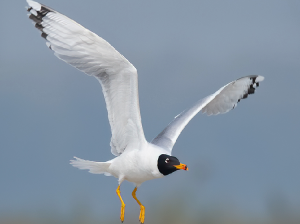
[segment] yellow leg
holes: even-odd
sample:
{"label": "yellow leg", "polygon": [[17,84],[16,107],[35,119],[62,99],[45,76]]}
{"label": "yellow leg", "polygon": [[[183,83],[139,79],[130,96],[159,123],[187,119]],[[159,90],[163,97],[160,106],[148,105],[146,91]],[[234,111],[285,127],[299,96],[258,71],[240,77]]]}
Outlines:
{"label": "yellow leg", "polygon": [[140,202],[137,198],[136,195],[137,188],[136,186],[132,193],[133,198],[135,199],[140,206],[140,212],[139,219],[140,223],[141,223],[143,224],[145,219],[145,208]]}
{"label": "yellow leg", "polygon": [[116,191],[117,194],[121,202],[121,211],[120,218],[122,223],[124,222],[125,208],[125,204],[120,194],[120,185],[119,185]]}

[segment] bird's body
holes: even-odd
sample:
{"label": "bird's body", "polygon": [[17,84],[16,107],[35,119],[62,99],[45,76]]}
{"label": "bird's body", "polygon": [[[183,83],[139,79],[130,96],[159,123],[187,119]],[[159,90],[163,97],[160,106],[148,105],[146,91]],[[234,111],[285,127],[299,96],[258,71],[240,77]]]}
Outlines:
{"label": "bird's body", "polygon": [[[136,184],[136,186],[140,186],[145,181],[163,177],[164,175],[159,172],[157,165],[157,159],[159,155],[168,153],[167,151],[161,148],[150,143],[147,143],[143,149],[132,149],[126,150],[119,156],[111,160],[111,164],[109,168],[109,172],[115,177],[119,179],[123,179]],[[126,167],[126,169],[120,169],[120,167]]]}
{"label": "bird's body", "polygon": [[111,160],[104,162],[97,162],[80,159],[75,156],[76,160],[72,160],[71,163],[72,165],[81,169],[88,169],[90,173],[99,174],[104,174],[108,176],[112,175],[119,180],[119,184],[125,180],[134,183],[138,188],[144,181],[165,177],[159,170],[157,164],[157,159],[160,155],[165,154],[169,154],[171,153],[162,148],[151,143],[147,143],[140,149],[136,148],[126,149],[121,155]]}
{"label": "bird's body", "polygon": [[248,94],[253,94],[255,89],[264,78],[261,76],[253,75],[240,78],[227,84],[214,93],[198,101],[190,108],[177,115],[173,121],[155,138],[149,143],[145,138],[140,113],[138,94],[137,70],[126,58],[113,48],[110,44],[100,37],[69,18],[46,6],[31,0],[27,0],[29,7],[29,18],[34,21],[35,27],[42,32],[41,36],[47,40],[46,44],[54,52],[55,56],[85,73],[96,78],[100,82],[104,96],[108,113],[108,118],[111,128],[112,135],[110,144],[112,153],[116,157],[106,162],[97,162],[80,159],[71,160],[72,165],[81,169],[88,169],[90,173],[112,175],[118,179],[119,185],[116,191],[121,202],[121,211],[120,220],[124,222],[125,205],[120,194],[120,184],[125,180],[134,183],[136,187],[131,194],[140,206],[139,222],[144,223],[145,213],[145,208],[136,197],[136,190],[144,181],[163,177],[172,173],[177,170],[188,170],[187,166],[179,162],[178,158],[171,156],[173,147],[182,131],[192,118],[200,111],[209,115],[215,115],[227,112],[236,107],[238,102],[242,99],[247,98]]}

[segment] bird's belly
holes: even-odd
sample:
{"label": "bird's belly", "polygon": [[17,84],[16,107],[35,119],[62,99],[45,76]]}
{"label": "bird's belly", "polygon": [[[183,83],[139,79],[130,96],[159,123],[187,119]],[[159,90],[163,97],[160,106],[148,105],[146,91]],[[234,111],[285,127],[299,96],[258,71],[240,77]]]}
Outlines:
{"label": "bird's belly", "polygon": [[137,152],[133,151],[125,154],[125,153],[115,159],[109,168],[112,175],[116,177],[116,178],[123,179],[136,184],[140,184],[144,182],[145,181],[157,178],[163,177],[163,176],[158,170],[156,165],[157,161],[156,160],[150,161],[147,157],[142,155],[140,157],[140,153],[135,153]]}
{"label": "bird's belly", "polygon": [[145,169],[141,166],[137,167],[133,165],[127,164],[124,166],[123,167],[118,164],[119,165],[113,166],[116,164],[112,164],[111,169],[113,176],[115,176],[117,178],[124,178],[124,180],[138,184],[140,184],[144,182],[145,181],[157,178],[161,177],[157,175],[156,175],[148,169]]}
{"label": "bird's belly", "polygon": [[140,184],[148,180],[151,180],[157,178],[156,176],[151,173],[147,172],[143,172],[135,170],[132,170],[129,172],[124,173],[124,176],[125,180],[138,184]]}

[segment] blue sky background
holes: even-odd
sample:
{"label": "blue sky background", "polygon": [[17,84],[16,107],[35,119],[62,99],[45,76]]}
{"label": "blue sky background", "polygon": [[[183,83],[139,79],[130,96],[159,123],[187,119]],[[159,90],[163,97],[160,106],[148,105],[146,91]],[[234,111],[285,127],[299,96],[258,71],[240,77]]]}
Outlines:
{"label": "blue sky background", "polygon": [[[300,212],[300,149],[299,145],[300,109],[300,2],[295,0],[211,1],[143,1],[139,0],[111,1],[44,0],[43,3],[70,17],[108,41],[137,68],[139,75],[139,89],[142,120],[146,138],[150,141],[179,113],[190,106],[196,101],[214,92],[227,83],[242,76],[257,74],[266,77],[255,94],[239,103],[237,108],[227,114],[209,117],[200,114],[193,119],[180,136],[172,153],[189,166],[189,172],[177,172],[165,178],[144,183],[137,192],[138,198],[147,207],[146,220],[156,206],[180,199],[186,209],[225,208],[250,217],[267,217],[272,211],[271,204],[279,198],[291,213]],[[1,28],[0,61],[0,217],[9,214],[26,214],[37,216],[44,212],[53,212],[69,217],[77,206],[84,206],[91,216],[104,219],[113,214],[118,220],[120,203],[115,193],[118,180],[101,175],[93,175],[70,166],[69,161],[73,156],[96,161],[105,161],[113,158],[109,145],[111,135],[104,101],[99,83],[93,78],[83,74],[55,57],[26,16],[25,0],[1,1],[0,24]],[[132,183],[123,183],[121,189],[128,213],[138,214],[138,206],[131,197]]]}

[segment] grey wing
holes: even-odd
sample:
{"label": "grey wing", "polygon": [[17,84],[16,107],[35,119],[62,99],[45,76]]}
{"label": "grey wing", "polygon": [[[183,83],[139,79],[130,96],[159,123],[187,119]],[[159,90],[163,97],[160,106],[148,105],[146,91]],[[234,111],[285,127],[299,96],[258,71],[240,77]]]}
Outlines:
{"label": "grey wing", "polygon": [[43,36],[47,41],[47,45],[54,53],[58,58],[73,66],[81,71],[98,79],[101,85],[107,107],[109,123],[110,123],[112,135],[111,142],[111,150],[114,155],[120,155],[128,145],[134,145],[138,146],[146,142],[142,126],[140,113],[138,91],[138,76],[135,67],[123,56],[110,45],[110,44],[100,37],[69,18],[46,6],[31,0],[27,0],[29,6],[28,10],[30,13],[29,18],[34,21],[35,27],[41,31]]}
{"label": "grey wing", "polygon": [[215,115],[227,112],[236,107],[238,102],[242,99],[247,98],[248,94],[252,94],[255,92],[255,88],[259,86],[259,82],[263,81],[265,77],[253,75],[251,76],[243,77],[232,82],[226,85],[221,88],[215,93],[204,98],[199,101],[190,108],[177,115],[173,121],[154,139],[152,141],[153,144],[160,146],[166,149],[171,151],[178,137],[182,131],[191,119],[200,111],[209,115]]}

